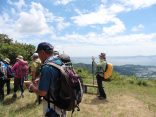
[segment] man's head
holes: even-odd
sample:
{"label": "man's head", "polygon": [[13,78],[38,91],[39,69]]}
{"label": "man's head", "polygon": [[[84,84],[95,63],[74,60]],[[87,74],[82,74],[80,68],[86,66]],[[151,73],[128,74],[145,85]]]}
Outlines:
{"label": "man's head", "polygon": [[40,58],[39,57],[38,53],[35,53],[31,56],[33,60]]}
{"label": "man's head", "polygon": [[41,58],[42,63],[49,57],[53,54],[53,50],[54,48],[51,44],[46,42],[43,42],[39,44],[36,51],[38,53],[40,60]]}

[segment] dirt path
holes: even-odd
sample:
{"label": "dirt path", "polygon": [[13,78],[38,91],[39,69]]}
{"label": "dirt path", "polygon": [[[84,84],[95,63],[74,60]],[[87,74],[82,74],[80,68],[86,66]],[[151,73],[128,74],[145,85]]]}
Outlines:
{"label": "dirt path", "polygon": [[[147,104],[145,104],[141,101],[135,98],[134,96],[130,95],[118,95],[111,97],[109,97],[107,101],[102,101],[97,99],[95,95],[85,95],[83,101],[81,105],[82,111],[80,112],[82,112],[81,116],[90,117],[156,117],[156,113],[150,111]],[[87,115],[85,114],[88,113]]]}

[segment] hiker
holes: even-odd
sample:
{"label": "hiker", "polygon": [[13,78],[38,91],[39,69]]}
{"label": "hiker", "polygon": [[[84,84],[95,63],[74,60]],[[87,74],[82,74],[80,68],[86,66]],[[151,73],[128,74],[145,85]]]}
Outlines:
{"label": "hiker", "polygon": [[41,61],[39,58],[38,53],[34,53],[32,56],[31,70],[32,82],[33,82],[38,78],[40,77],[40,73]]}
{"label": "hiker", "polygon": [[7,69],[7,73],[5,81],[7,88],[7,95],[9,95],[11,90],[10,83],[10,78],[14,77],[13,76],[13,72],[12,74],[10,63],[10,59],[9,58],[5,58],[3,62],[4,62],[4,64]]}
{"label": "hiker", "polygon": [[65,64],[69,64],[68,63],[72,64],[71,61],[70,56],[66,54],[63,53],[63,54],[58,55],[58,58],[62,60],[61,61]]}
{"label": "hiker", "polygon": [[96,69],[96,76],[99,93],[99,94],[98,98],[101,99],[99,100],[106,99],[106,94],[103,88],[102,81],[104,81],[104,73],[106,68],[107,62],[106,61],[106,57],[105,53],[101,53],[99,56],[99,62],[97,63],[96,64],[95,59],[96,58],[92,57],[93,64],[95,65]]}
{"label": "hiker", "polygon": [[17,98],[17,94],[16,93],[20,85],[20,89],[21,93],[20,97],[24,98],[24,94],[22,93],[24,93],[24,89],[23,85],[25,77],[27,77],[28,73],[28,68],[29,70],[28,63],[28,62],[23,60],[23,56],[19,55],[18,55],[16,59],[16,63],[13,65],[12,70],[14,74],[14,93],[12,97],[13,98]]}
{"label": "hiker", "polygon": [[[40,58],[43,65],[42,64],[41,71],[41,75],[38,86],[30,82],[25,83],[28,89],[31,91],[35,92],[37,95],[42,96],[43,96],[43,102],[42,100],[43,106],[43,114],[44,116],[53,117],[57,117],[61,116],[62,117],[66,117],[66,111],[57,107],[57,106],[52,103],[48,103],[48,101],[46,101],[49,97],[50,94],[48,93],[50,86],[49,87],[50,83],[52,88],[51,94],[54,99],[58,97],[56,96],[59,94],[54,94],[54,92],[58,91],[58,86],[57,88],[58,82],[57,78],[61,77],[60,76],[60,71],[52,66],[46,65],[46,63],[51,62],[52,62],[58,65],[62,65],[62,63],[60,59],[55,59],[57,58],[53,57],[53,46],[51,44],[44,42],[43,42],[38,45],[36,53],[37,52],[39,54],[39,58]],[[47,115],[50,114],[50,116]],[[36,83],[37,85],[37,80]]]}
{"label": "hiker", "polygon": [[5,65],[1,60],[0,63],[0,101],[3,101],[4,99],[4,88],[5,80],[7,76],[6,77],[7,73],[7,67],[6,69]]}
{"label": "hiker", "polygon": [[59,52],[55,50],[54,49],[53,56],[57,56],[55,57],[59,56]]}
{"label": "hiker", "polygon": [[[39,58],[38,53],[34,53],[32,56],[32,62],[30,68],[31,66],[31,70],[32,82],[35,83],[35,80],[40,78],[40,74],[41,60]],[[35,101],[37,104],[37,101],[39,105],[40,103],[40,96],[37,95],[37,97]]]}

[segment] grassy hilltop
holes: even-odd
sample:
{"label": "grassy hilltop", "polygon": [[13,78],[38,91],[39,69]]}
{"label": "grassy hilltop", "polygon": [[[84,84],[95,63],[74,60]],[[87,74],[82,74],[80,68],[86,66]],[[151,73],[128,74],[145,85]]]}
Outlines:
{"label": "grassy hilltop", "polygon": [[[80,112],[75,111],[74,113],[74,117],[156,117],[156,80],[139,80],[132,76],[131,77],[123,76],[122,76],[117,73],[113,73],[112,80],[111,82],[104,82],[104,85],[107,96],[107,101],[99,100],[97,98],[95,94],[84,94],[83,100],[81,104],[80,105]],[[38,106],[38,105],[34,104],[35,98],[36,98],[34,94],[30,93],[26,90],[25,91],[25,97],[23,98],[18,98],[15,100],[11,99],[12,94],[8,96],[6,96],[4,102],[0,104],[0,117],[41,117],[42,115],[42,104]],[[92,83],[93,79],[91,74],[86,70],[84,69],[77,69],[78,73],[83,77],[83,81],[86,83]],[[95,93],[97,89],[90,88],[89,91],[91,93]],[[70,117],[72,113],[68,112],[68,117]],[[19,92],[18,95],[19,97]]]}

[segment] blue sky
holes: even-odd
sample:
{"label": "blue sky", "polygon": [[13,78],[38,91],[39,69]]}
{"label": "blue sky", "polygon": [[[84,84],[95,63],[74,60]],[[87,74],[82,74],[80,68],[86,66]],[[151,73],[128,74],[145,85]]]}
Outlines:
{"label": "blue sky", "polygon": [[145,56],[152,55],[156,55],[156,0],[0,0],[0,33],[4,33],[14,40],[24,43],[32,44],[36,46],[41,42],[45,41],[50,43],[58,50],[61,54],[63,51],[71,56],[98,56],[100,52],[105,52],[109,56],[134,56],[141,55]]}

